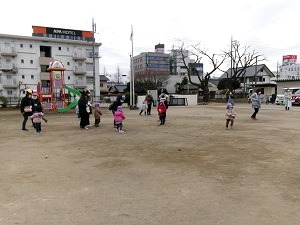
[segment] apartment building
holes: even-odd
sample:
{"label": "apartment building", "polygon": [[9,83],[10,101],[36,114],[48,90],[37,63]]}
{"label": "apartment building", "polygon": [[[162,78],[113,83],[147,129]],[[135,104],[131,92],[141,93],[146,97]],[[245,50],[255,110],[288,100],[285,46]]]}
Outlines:
{"label": "apartment building", "polygon": [[138,55],[133,57],[133,71],[135,75],[139,75],[151,73],[159,74],[164,75],[170,75],[170,55],[165,53],[164,52],[164,44],[157,44],[159,45],[155,45],[155,52],[143,52]]}
{"label": "apartment building", "polygon": [[102,43],[95,43],[93,37],[93,33],[89,31],[71,30],[59,28],[53,28],[37,26],[33,26],[33,31],[32,36],[23,36],[4,34],[0,34],[0,96],[11,97],[19,97],[24,95],[26,89],[36,89],[37,82],[41,81],[43,89],[47,89],[49,85],[50,79],[49,73],[47,70],[51,61],[56,60],[61,61],[66,69],[64,73],[65,80],[65,84],[76,89],[89,89],[93,94],[94,80],[95,73],[95,92],[96,96],[100,96],[99,60],[94,60],[99,54],[99,49]]}

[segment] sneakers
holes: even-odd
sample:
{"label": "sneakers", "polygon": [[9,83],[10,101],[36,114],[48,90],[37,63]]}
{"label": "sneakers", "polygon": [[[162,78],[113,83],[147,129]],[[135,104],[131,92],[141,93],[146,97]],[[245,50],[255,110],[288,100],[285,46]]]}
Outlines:
{"label": "sneakers", "polygon": [[84,129],[88,130],[89,129],[86,125],[84,128]]}
{"label": "sneakers", "polygon": [[252,120],[257,120],[257,118],[255,118],[251,117]]}
{"label": "sneakers", "polygon": [[228,127],[226,127],[225,130],[228,130]]}
{"label": "sneakers", "polygon": [[120,130],[119,133],[124,133],[124,131],[122,130]]}
{"label": "sneakers", "polygon": [[230,129],[233,129],[233,126],[230,126]]}
{"label": "sneakers", "polygon": [[35,132],[34,134],[39,135],[40,133],[39,132]]}

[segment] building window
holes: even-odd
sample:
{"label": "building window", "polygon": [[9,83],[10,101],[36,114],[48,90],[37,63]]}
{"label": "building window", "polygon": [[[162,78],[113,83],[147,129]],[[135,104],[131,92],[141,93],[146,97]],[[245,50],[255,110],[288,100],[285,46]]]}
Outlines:
{"label": "building window", "polygon": [[24,63],[24,59],[21,59],[21,63],[23,64]]}
{"label": "building window", "polygon": [[103,83],[100,83],[100,87],[104,87]]}
{"label": "building window", "polygon": [[[67,47],[67,51],[69,52],[69,47]],[[68,39],[68,38],[67,37],[67,39]]]}
{"label": "building window", "polygon": [[22,79],[25,79],[25,75],[22,75]]}
{"label": "building window", "polygon": [[67,80],[70,80],[70,76],[66,77],[69,79]]}
{"label": "building window", "polygon": [[70,62],[67,62],[67,65],[70,66]]}
{"label": "building window", "polygon": [[93,77],[86,77],[86,80],[88,84],[93,84],[93,80],[94,81]]}
{"label": "building window", "polygon": [[61,51],[61,47],[58,47],[58,50]]}
{"label": "building window", "polygon": [[91,63],[86,63],[86,71],[93,71],[93,64]]}
{"label": "building window", "polygon": [[30,48],[33,48],[32,44],[30,44]]}
{"label": "building window", "polygon": [[20,44],[20,47],[23,48],[23,44]]}
{"label": "building window", "polygon": [[7,93],[8,96],[12,96],[13,92],[10,90],[8,90]]}
{"label": "building window", "polygon": [[34,79],[34,75],[31,75],[31,79],[33,80]]}
{"label": "building window", "polygon": [[30,60],[30,64],[33,64],[33,60]]}

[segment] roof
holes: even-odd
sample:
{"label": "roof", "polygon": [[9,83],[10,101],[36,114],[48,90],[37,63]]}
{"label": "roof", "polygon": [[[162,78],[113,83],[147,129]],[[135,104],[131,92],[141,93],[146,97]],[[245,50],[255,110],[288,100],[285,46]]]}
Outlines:
{"label": "roof", "polygon": [[111,92],[120,93],[124,93],[126,88],[127,88],[127,85],[123,85],[119,84],[121,85],[115,85],[109,88],[110,93]]}
{"label": "roof", "polygon": [[[269,74],[271,78],[272,77],[276,77],[275,76],[268,68],[265,64],[260,64],[262,65],[256,65],[246,68],[245,76],[244,74],[243,77],[252,77],[259,73],[262,69],[263,70]],[[230,68],[218,79],[223,79],[229,77],[230,79],[231,75],[231,68]]]}
{"label": "roof", "polygon": [[100,77],[100,81],[108,81],[109,79],[104,75],[99,75]]}

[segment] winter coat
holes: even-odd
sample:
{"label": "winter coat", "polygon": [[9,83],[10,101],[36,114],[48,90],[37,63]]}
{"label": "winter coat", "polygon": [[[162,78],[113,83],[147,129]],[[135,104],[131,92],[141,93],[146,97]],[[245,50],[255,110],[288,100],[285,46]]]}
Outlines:
{"label": "winter coat", "polygon": [[[26,106],[30,106],[33,107],[33,104],[32,99],[27,97],[27,94],[23,99],[22,97],[20,108],[21,113],[23,113],[24,111],[24,109]],[[29,115],[32,115],[32,112],[25,112],[25,113]]]}
{"label": "winter coat", "polygon": [[255,94],[252,94],[250,98],[251,98],[252,102],[252,108],[260,108],[261,106],[261,100],[260,95],[257,94],[257,93],[253,93]]}
{"label": "winter coat", "polygon": [[118,111],[118,109],[114,114],[114,118],[115,122],[124,122],[122,121],[126,118],[125,117],[122,111]]}
{"label": "winter coat", "polygon": [[232,109],[228,108],[230,109],[226,109],[226,119],[230,119],[231,115],[234,119],[236,115],[236,112],[231,108]]}
{"label": "winter coat", "polygon": [[165,104],[161,103],[160,103],[157,108],[158,114],[158,116],[165,116],[166,114],[166,108]]}
{"label": "winter coat", "polygon": [[42,121],[42,120],[44,113],[40,112],[35,112],[31,117],[30,115],[30,119],[33,119],[33,122],[36,123],[41,123]]}
{"label": "winter coat", "polygon": [[102,114],[102,113],[99,107],[95,107],[94,111],[94,115],[95,119],[99,119]]}

